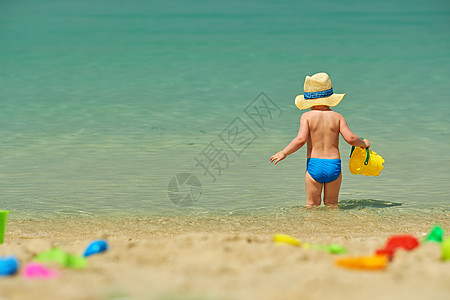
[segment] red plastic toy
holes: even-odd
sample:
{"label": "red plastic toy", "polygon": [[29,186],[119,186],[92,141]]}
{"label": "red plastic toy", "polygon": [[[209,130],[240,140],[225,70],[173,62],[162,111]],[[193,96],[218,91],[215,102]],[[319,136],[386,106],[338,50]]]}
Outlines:
{"label": "red plastic toy", "polygon": [[376,254],[379,255],[386,255],[391,259],[392,259],[394,254],[397,249],[403,249],[409,251],[414,249],[419,246],[419,242],[418,239],[411,235],[399,235],[395,236],[391,236],[388,240],[385,247],[381,249],[376,250]]}

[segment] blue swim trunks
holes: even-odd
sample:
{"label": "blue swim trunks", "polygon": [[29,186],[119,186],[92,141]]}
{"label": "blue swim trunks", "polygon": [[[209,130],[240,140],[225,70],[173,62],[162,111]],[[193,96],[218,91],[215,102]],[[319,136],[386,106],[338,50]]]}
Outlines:
{"label": "blue swim trunks", "polygon": [[329,159],[311,158],[307,158],[307,170],[313,179],[320,183],[328,183],[333,181],[337,179],[341,173],[341,159]]}

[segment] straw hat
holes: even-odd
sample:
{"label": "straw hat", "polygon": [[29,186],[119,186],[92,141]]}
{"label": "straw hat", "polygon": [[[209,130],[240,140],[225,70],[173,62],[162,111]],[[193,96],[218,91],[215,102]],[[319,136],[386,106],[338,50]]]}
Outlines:
{"label": "straw hat", "polygon": [[331,82],[327,73],[318,73],[311,76],[306,76],[304,86],[304,95],[298,95],[295,99],[295,105],[301,110],[310,108],[314,106],[323,105],[333,107],[340,103],[340,102],[346,94],[334,94],[333,91]]}

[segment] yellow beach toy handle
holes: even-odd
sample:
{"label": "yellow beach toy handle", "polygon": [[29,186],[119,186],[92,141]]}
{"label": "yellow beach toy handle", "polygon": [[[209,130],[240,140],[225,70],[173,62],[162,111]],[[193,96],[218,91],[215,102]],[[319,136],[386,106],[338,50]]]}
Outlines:
{"label": "yellow beach toy handle", "polygon": [[[366,148],[366,158],[364,162],[364,165],[368,165],[369,160],[370,156],[370,153],[368,148]],[[350,159],[352,155],[352,154],[355,149],[355,146],[352,146],[350,154]],[[364,138],[360,137],[362,141],[363,139],[364,141]]]}

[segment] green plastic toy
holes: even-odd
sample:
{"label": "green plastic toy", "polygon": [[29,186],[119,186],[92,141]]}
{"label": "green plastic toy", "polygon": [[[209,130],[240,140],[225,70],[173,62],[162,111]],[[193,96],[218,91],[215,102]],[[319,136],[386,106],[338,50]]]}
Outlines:
{"label": "green plastic toy", "polygon": [[425,237],[424,242],[436,242],[441,243],[443,239],[444,233],[444,232],[443,228],[438,225],[435,225],[431,230],[427,236]]}
{"label": "green plastic toy", "polygon": [[66,265],[68,268],[78,269],[82,269],[87,267],[88,266],[88,262],[86,258],[81,255],[75,254],[67,254],[67,258]]}
{"label": "green plastic toy", "polygon": [[450,260],[450,236],[443,241],[441,245],[442,253],[442,258],[445,262],[446,261]]}
{"label": "green plastic toy", "polygon": [[10,212],[8,211],[0,210],[0,244],[3,244],[4,240],[4,237],[7,223],[7,219],[8,215]]}
{"label": "green plastic toy", "polygon": [[64,267],[76,269],[82,269],[87,267],[88,263],[87,259],[82,256],[82,255],[66,253],[63,249],[56,247],[41,253],[35,256],[34,261],[43,263],[48,262],[55,262],[59,264]]}
{"label": "green plastic toy", "polygon": [[311,248],[313,248],[328,252],[332,254],[343,254],[347,252],[346,248],[337,244],[331,244],[327,245],[310,245]]}

